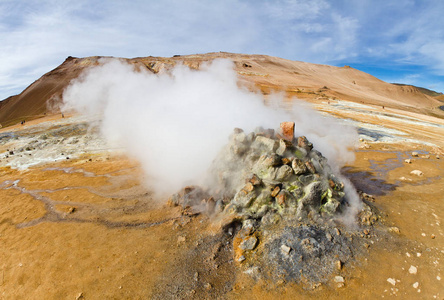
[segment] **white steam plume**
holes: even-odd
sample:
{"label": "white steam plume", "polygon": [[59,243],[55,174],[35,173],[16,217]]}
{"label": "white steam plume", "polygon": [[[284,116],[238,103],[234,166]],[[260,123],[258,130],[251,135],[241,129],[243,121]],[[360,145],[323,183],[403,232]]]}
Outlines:
{"label": "white steam plume", "polygon": [[274,105],[265,105],[262,95],[251,92],[237,85],[237,75],[232,62],[228,60],[215,60],[210,64],[204,64],[198,72],[180,64],[168,72],[156,75],[145,69],[135,70],[133,66],[119,59],[103,59],[99,65],[91,68],[70,84],[63,96],[65,105],[64,109],[72,108],[81,113],[90,114],[102,114],[101,132],[111,144],[125,147],[129,153],[140,161],[145,172],[150,175],[148,184],[161,194],[171,194],[187,184],[197,184],[206,177],[206,172],[235,127],[244,129],[247,133],[259,126],[266,128],[277,128],[282,121],[295,121],[297,135],[305,135],[328,160],[335,169],[354,159],[353,152],[349,150],[358,138],[356,131],[318,113],[295,101],[293,107],[285,109],[282,106],[282,97],[274,96]]}

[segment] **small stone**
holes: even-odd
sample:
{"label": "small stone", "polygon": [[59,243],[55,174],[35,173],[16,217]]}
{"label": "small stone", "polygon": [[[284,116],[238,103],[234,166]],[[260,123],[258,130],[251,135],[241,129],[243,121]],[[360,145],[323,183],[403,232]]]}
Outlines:
{"label": "small stone", "polygon": [[405,159],[404,162],[408,164],[411,164],[412,163],[412,159]]}
{"label": "small stone", "polygon": [[70,214],[74,213],[76,210],[76,208],[74,207],[69,207],[68,212]]}
{"label": "small stone", "polygon": [[277,196],[276,198],[279,205],[284,205],[287,201],[288,198],[292,196],[289,195],[289,192],[285,190],[281,190]]}
{"label": "small stone", "polygon": [[340,276],[335,276],[334,279],[335,282],[338,283],[344,283],[345,281],[344,277]]}
{"label": "small stone", "polygon": [[417,274],[417,268],[414,266],[410,266],[409,271],[410,274]]}
{"label": "small stone", "polygon": [[307,168],[301,159],[297,158],[295,158],[292,162],[292,166],[293,170],[296,175],[300,175],[305,173],[307,172]]}
{"label": "small stone", "polygon": [[341,233],[339,229],[338,228],[334,228],[336,235],[339,235],[337,236],[341,235]]}
{"label": "small stone", "polygon": [[245,256],[243,255],[241,255],[237,260],[238,262],[242,262],[246,260]]}
{"label": "small stone", "polygon": [[431,239],[435,239],[435,235],[433,233],[431,236]]}
{"label": "small stone", "polygon": [[416,282],[414,283],[413,284],[413,288],[417,289],[419,285],[419,284],[420,283]]}
{"label": "small stone", "polygon": [[196,272],[194,273],[194,277],[193,277],[195,281],[198,281],[199,279],[199,274],[200,273]]}
{"label": "small stone", "polygon": [[292,249],[288,246],[284,244],[282,244],[281,247],[281,249],[283,253],[288,255],[291,250]]}
{"label": "small stone", "polygon": [[337,288],[343,288],[345,285],[345,283],[341,282],[342,283],[337,283],[336,287],[337,285]]}
{"label": "small stone", "polygon": [[253,175],[249,180],[250,183],[255,186],[258,185],[260,185],[262,181],[256,174],[253,174]]}
{"label": "small stone", "polygon": [[81,291],[81,294],[80,292],[76,298],[76,300],[80,300],[84,299],[83,293]]}
{"label": "small stone", "polygon": [[293,141],[294,137],[295,122],[282,122],[280,125],[282,136],[283,134],[284,139],[285,139],[288,141]]}
{"label": "small stone", "polygon": [[387,281],[388,282],[394,286],[396,285],[396,280],[392,278],[388,278]]}
{"label": "small stone", "polygon": [[412,175],[420,176],[420,177],[424,175],[422,171],[418,170],[414,170],[409,173]]}
{"label": "small stone", "polygon": [[436,159],[440,159],[440,156],[438,155],[436,155]]}
{"label": "small stone", "polygon": [[403,176],[399,178],[400,180],[405,181],[412,181],[412,179],[404,177],[405,176]]}
{"label": "small stone", "polygon": [[369,230],[365,229],[364,228],[363,232],[365,235],[369,235]]}
{"label": "small stone", "polygon": [[243,189],[244,191],[249,192],[253,191],[254,190],[254,186],[253,183],[249,182],[243,187]]}
{"label": "small stone", "polygon": [[276,285],[279,286],[283,286],[285,284],[285,280],[281,279],[280,278],[277,282],[276,280]]}
{"label": "small stone", "polygon": [[412,157],[418,157],[419,156],[418,152],[413,152],[411,153]]}
{"label": "small stone", "polygon": [[256,246],[258,241],[256,237],[254,236],[249,236],[240,243],[239,248],[243,250],[253,250]]}
{"label": "small stone", "polygon": [[272,139],[262,136],[257,136],[255,140],[251,146],[252,147],[257,149],[261,149],[269,153],[274,152],[278,147],[278,142]]}
{"label": "small stone", "polygon": [[293,171],[292,167],[291,167],[287,165],[282,165],[282,166],[278,168],[274,179],[280,182],[286,181],[294,174]]}
{"label": "small stone", "polygon": [[338,271],[342,270],[343,264],[340,260],[338,260],[335,262],[335,266]]}
{"label": "small stone", "polygon": [[441,277],[439,275],[435,278],[439,281],[441,280]]}
{"label": "small stone", "polygon": [[183,236],[179,236],[177,242],[180,243],[184,243],[186,240],[187,239]]}
{"label": "small stone", "polygon": [[309,142],[305,136],[300,136],[302,137],[298,137],[298,147],[305,149],[308,152],[312,150],[313,148],[313,144]]}
{"label": "small stone", "polygon": [[332,237],[330,233],[326,233],[326,236],[327,240],[332,241]]}
{"label": "small stone", "polygon": [[206,290],[210,290],[212,287],[212,286],[210,283],[206,283],[204,286],[204,287]]}
{"label": "small stone", "polygon": [[273,197],[276,197],[279,193],[281,189],[280,188],[279,186],[276,186],[271,193],[272,198]]}
{"label": "small stone", "polygon": [[282,158],[282,164],[285,165],[289,165],[292,161],[292,160],[286,157]]}
{"label": "small stone", "polygon": [[291,141],[286,140],[284,139],[280,139],[279,142],[279,146],[277,150],[276,149],[276,154],[283,156],[289,147],[290,148],[292,146]]}
{"label": "small stone", "polygon": [[390,227],[389,230],[389,232],[394,232],[392,233],[400,234],[400,231],[398,227]]}
{"label": "small stone", "polygon": [[316,172],[316,170],[312,162],[308,161],[304,163],[306,164],[305,165],[309,171],[313,174],[317,173]]}

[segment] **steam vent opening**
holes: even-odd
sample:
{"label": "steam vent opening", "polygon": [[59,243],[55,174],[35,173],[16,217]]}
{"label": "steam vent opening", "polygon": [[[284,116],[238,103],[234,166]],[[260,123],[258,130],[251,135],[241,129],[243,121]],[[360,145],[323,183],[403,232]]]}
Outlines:
{"label": "steam vent opening", "polygon": [[302,283],[306,285],[324,284],[328,282],[332,274],[340,269],[342,265],[351,263],[355,257],[365,249],[362,236],[356,234],[358,227],[371,226],[378,218],[374,210],[360,199],[355,190],[341,174],[335,174],[325,158],[305,136],[294,137],[295,122],[282,122],[279,131],[271,129],[258,128],[253,132],[245,132],[239,128],[234,129],[227,144],[213,164],[211,181],[213,185],[208,187],[194,186],[187,186],[169,198],[168,206],[180,206],[184,214],[207,213],[218,223],[219,229],[232,238],[233,258],[237,265],[255,277],[267,279],[279,278],[286,281]]}

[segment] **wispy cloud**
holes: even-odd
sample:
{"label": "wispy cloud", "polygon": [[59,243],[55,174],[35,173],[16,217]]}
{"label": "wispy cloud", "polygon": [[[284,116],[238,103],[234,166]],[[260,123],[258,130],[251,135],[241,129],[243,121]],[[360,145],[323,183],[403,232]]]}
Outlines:
{"label": "wispy cloud", "polygon": [[[444,76],[444,22],[440,14],[444,9],[444,2],[438,0],[422,1],[398,1],[364,0],[360,1],[292,0],[248,0],[204,1],[198,0],[180,1],[176,0],[150,1],[139,0],[131,1],[44,0],[40,1],[1,0],[0,8],[0,99],[18,92],[46,72],[60,64],[68,56],[107,55],[129,57],[154,55],[163,56],[221,51],[266,54],[296,60],[327,64],[378,63],[395,67],[410,63],[422,66],[424,71],[439,76]],[[443,77],[435,77],[434,81],[444,90]]]}

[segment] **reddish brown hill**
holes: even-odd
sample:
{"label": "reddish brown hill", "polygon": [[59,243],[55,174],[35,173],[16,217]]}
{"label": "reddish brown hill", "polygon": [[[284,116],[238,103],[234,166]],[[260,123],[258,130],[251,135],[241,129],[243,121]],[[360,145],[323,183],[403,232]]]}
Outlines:
{"label": "reddish brown hill", "polygon": [[[288,60],[262,55],[248,55],[219,52],[215,53],[181,56],[175,56],[170,58],[154,57],[133,58],[125,60],[140,67],[145,67],[156,73],[162,69],[169,69],[180,61],[192,68],[198,69],[202,62],[210,61],[216,58],[227,58],[232,60],[240,77],[240,82],[252,88],[258,88],[265,94],[274,90],[285,91],[291,96],[296,96],[300,98],[319,99],[338,98],[363,103],[381,105],[429,114],[440,115],[440,111],[435,108],[443,104],[437,99],[429,96],[412,86],[400,86],[384,82],[368,74],[349,67],[335,67]],[[47,102],[59,100],[65,87],[87,67],[98,64],[99,57],[76,58],[68,57],[60,66],[44,75],[18,95],[10,97],[0,103],[0,123],[4,126],[15,124],[24,119],[28,120],[42,116],[48,111]]]}

